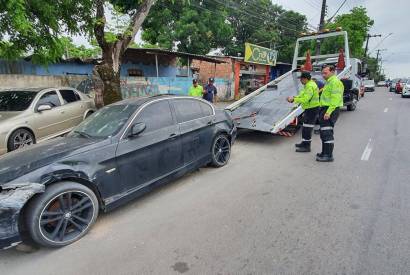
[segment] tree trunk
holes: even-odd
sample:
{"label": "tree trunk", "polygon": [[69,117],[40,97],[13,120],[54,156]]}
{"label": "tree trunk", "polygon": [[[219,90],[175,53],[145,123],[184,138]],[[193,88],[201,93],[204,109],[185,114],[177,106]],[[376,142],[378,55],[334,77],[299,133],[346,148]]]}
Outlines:
{"label": "tree trunk", "polygon": [[124,34],[117,34],[117,41],[113,42],[107,42],[105,39],[105,26],[106,20],[104,12],[104,0],[95,0],[96,10],[96,23],[94,26],[94,33],[97,41],[102,50],[103,59],[103,63],[94,67],[102,81],[103,85],[103,94],[104,106],[113,103],[122,99],[120,80],[120,73],[122,58],[129,45],[135,38],[136,34],[140,28],[155,1],[156,0],[144,0],[132,16],[128,29]]}
{"label": "tree trunk", "polygon": [[121,88],[120,83],[120,72],[115,72],[112,66],[107,63],[99,65],[96,65],[96,70],[103,83],[103,99],[104,105],[106,105],[122,100]]}

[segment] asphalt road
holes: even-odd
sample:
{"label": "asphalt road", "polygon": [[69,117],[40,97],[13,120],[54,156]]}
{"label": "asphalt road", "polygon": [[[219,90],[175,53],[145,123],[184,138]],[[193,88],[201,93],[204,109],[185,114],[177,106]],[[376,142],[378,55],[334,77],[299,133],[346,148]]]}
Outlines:
{"label": "asphalt road", "polygon": [[311,154],[298,154],[294,152],[294,143],[298,142],[300,133],[296,137],[288,138],[255,133],[243,133],[235,144],[229,165],[221,169],[204,168],[162,188],[109,214],[101,216],[96,225],[86,237],[71,246],[57,250],[41,249],[28,254],[14,250],[0,252],[0,274],[266,274],[332,274],[336,273],[359,274],[402,274],[410,272],[410,99],[404,99],[378,87],[375,93],[367,93],[355,112],[342,112],[336,131],[335,162],[328,164],[314,162],[314,155],[320,148],[319,139],[316,135]]}

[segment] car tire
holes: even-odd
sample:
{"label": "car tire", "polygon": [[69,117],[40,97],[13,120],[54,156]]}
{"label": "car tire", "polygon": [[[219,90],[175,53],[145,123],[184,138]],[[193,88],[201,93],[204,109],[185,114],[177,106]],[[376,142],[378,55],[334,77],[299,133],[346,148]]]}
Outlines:
{"label": "car tire", "polygon": [[26,129],[21,128],[16,130],[10,135],[7,144],[8,153],[15,150],[20,149],[26,146],[31,145],[36,143],[35,137],[32,132]]}
{"label": "car tire", "polygon": [[94,192],[87,187],[78,183],[72,182],[59,182],[46,188],[45,192],[37,196],[29,202],[25,215],[26,225],[31,238],[37,244],[44,247],[57,248],[68,245],[80,239],[87,234],[90,229],[97,219],[99,208],[98,200]]}
{"label": "car tire", "polygon": [[212,159],[211,164],[213,167],[217,167],[217,168],[225,166],[228,162],[230,158],[231,152],[231,144],[227,135],[223,134],[218,134],[214,140],[212,144],[211,155],[212,155]]}

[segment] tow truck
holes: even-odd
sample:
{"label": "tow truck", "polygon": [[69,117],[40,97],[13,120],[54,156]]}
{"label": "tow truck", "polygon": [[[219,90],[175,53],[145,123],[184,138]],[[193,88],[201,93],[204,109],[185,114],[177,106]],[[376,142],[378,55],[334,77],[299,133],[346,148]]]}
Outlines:
{"label": "tow truck", "polygon": [[[348,35],[346,31],[338,30],[335,31],[310,35],[304,35],[297,39],[295,49],[293,61],[291,70],[278,78],[261,87],[257,90],[226,107],[226,110],[230,112],[236,124],[238,129],[247,129],[281,135],[288,136],[293,135],[298,123],[298,119],[303,113],[302,107],[290,104],[285,100],[289,96],[293,96],[297,95],[302,86],[299,79],[301,73],[300,64],[302,62],[308,63],[314,60],[310,65],[312,69],[311,73],[312,77],[322,81],[321,69],[324,64],[336,64],[337,78],[341,79],[345,86],[344,97],[344,105],[347,106],[348,111],[354,111],[360,98],[361,74],[362,67],[360,59],[350,58]],[[302,45],[320,40],[322,43],[327,39],[343,39],[343,46],[333,53],[311,56]],[[303,54],[307,52],[306,56]]]}

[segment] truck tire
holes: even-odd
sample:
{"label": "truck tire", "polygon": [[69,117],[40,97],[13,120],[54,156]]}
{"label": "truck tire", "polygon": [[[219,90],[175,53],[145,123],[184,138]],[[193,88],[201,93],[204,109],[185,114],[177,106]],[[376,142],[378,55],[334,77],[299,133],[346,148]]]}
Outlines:
{"label": "truck tire", "polygon": [[352,103],[348,105],[347,106],[347,110],[350,111],[355,111],[356,107],[356,103],[352,102],[354,103]]}

